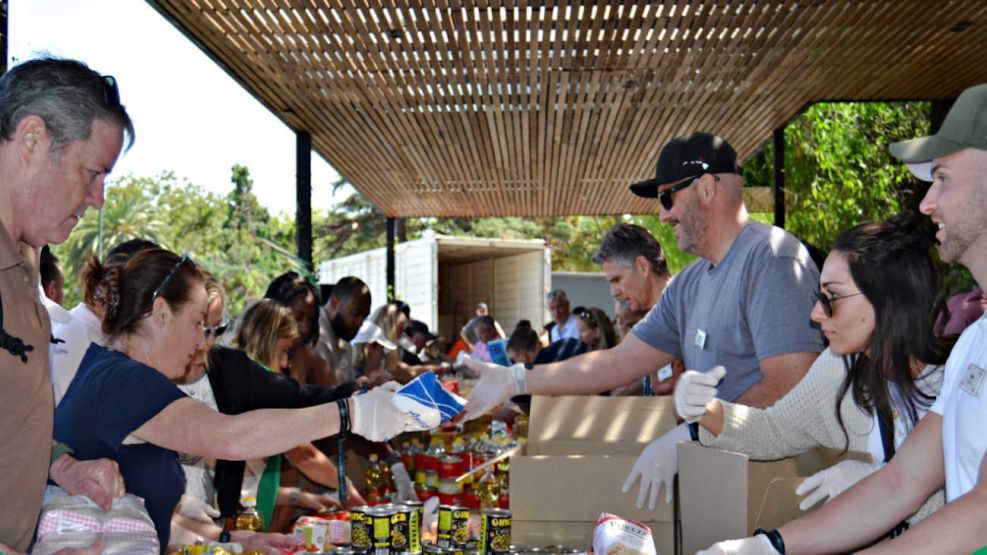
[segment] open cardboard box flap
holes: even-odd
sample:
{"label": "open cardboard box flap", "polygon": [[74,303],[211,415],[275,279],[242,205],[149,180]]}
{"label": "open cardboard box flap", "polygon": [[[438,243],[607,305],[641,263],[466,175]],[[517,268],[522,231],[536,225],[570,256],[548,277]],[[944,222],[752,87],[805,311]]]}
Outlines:
{"label": "open cardboard box flap", "polygon": [[673,507],[665,503],[663,490],[655,512],[636,508],[638,484],[626,495],[620,489],[640,453],[648,443],[675,425],[673,398],[577,396],[550,397],[534,396],[532,400],[526,456],[513,457],[511,461],[510,491],[512,512],[516,521],[567,522],[586,522],[590,530],[601,513],[606,512],[647,523],[675,521]]}
{"label": "open cardboard box flap", "polygon": [[799,499],[793,492],[804,478],[845,459],[870,460],[870,454],[856,453],[842,453],[838,450],[819,448],[796,457],[774,461],[750,461],[748,455],[704,447],[695,442],[681,442],[678,447],[680,516],[682,523],[682,553],[694,553],[718,541],[749,536],[757,527],[773,529],[805,513],[798,508]]}

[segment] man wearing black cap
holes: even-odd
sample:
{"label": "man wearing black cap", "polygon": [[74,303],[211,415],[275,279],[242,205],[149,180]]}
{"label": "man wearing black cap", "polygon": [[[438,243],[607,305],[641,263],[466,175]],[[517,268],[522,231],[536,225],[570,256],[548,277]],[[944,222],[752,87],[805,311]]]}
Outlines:
{"label": "man wearing black cap", "polygon": [[[964,330],[946,362],[941,392],[925,417],[919,422],[890,462],[821,508],[772,532],[757,533],[751,538],[721,542],[701,553],[769,555],[809,552],[848,552],[877,540],[918,508],[931,493],[944,487],[948,504],[892,541],[877,544],[866,553],[981,553],[987,542],[987,431],[987,317],[982,317]],[[987,285],[987,83],[967,89],[958,97],[937,134],[890,145],[891,154],[905,162],[917,178],[933,182],[920,205],[921,212],[930,216],[936,226],[941,260],[965,265],[981,286]]]}
{"label": "man wearing black cap", "polygon": [[[536,366],[531,372],[516,365],[505,371],[474,362],[468,364],[483,375],[470,394],[465,417],[481,415],[510,395],[529,393],[556,395],[600,392],[628,383],[681,358],[688,368],[706,372],[718,364],[726,368],[726,377],[719,386],[719,398],[759,407],[769,406],[798,383],[823,347],[821,334],[809,321],[820,273],[799,240],[781,229],[750,221],[742,197],[742,182],[734,151],[724,139],[702,132],[672,140],[660,153],[656,178],[631,186],[635,194],[659,199],[662,222],[674,225],[679,248],[703,257],[683,270],[668,286],[657,304],[625,340],[612,349],[595,351],[560,363]],[[653,510],[661,484],[665,484],[666,502],[671,502],[671,487],[677,470],[676,441],[691,439],[690,429],[684,424],[652,442],[642,453],[623,488],[627,492],[640,477],[639,508],[647,497]],[[676,387],[714,391],[718,378],[695,372],[684,374]]]}

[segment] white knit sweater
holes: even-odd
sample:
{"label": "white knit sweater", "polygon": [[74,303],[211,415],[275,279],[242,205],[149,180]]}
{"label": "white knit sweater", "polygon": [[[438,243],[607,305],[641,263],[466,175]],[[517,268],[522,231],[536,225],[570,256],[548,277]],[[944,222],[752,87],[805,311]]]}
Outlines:
{"label": "white knit sweater", "polygon": [[[717,437],[700,426],[699,440],[703,445],[746,454],[756,460],[774,460],[798,455],[819,446],[867,453],[869,436],[874,422],[872,415],[863,411],[854,403],[851,392],[847,392],[840,404],[840,411],[847,434],[846,438],[836,418],[835,400],[847,372],[842,359],[827,349],[820,354],[805,376],[791,391],[769,408],[761,409],[721,401],[724,415],[723,432]],[[923,372],[924,380],[917,382],[921,390],[928,395],[937,395],[942,381],[943,367],[929,365]],[[909,521],[916,522],[941,506],[945,500],[941,489],[932,496]]]}

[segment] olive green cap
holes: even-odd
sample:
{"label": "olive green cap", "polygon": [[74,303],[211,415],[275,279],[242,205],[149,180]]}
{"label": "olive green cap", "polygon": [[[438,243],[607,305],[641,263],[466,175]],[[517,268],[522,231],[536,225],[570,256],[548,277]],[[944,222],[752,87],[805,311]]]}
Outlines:
{"label": "olive green cap", "polygon": [[967,89],[961,93],[948,113],[940,129],[936,134],[911,140],[891,144],[888,149],[892,155],[906,163],[913,174],[922,181],[932,181],[931,170],[932,160],[955,153],[966,148],[973,148],[987,151],[987,84],[982,84]]}

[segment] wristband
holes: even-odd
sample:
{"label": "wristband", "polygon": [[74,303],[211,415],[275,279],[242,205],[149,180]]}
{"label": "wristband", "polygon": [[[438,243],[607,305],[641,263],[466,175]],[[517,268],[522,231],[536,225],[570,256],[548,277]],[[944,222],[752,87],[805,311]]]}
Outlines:
{"label": "wristband", "polygon": [[392,466],[395,464],[402,462],[400,454],[396,451],[392,451],[387,457],[386,462],[388,466]]}
{"label": "wristband", "polygon": [[522,395],[526,394],[526,372],[534,367],[530,364],[522,363],[517,363],[511,366],[511,370],[513,371],[513,375],[518,395]]}
{"label": "wristband", "polygon": [[300,488],[294,486],[291,490],[289,498],[289,506],[296,507],[300,506]]}
{"label": "wristband", "polygon": [[761,535],[765,535],[772,546],[780,555],[785,555],[785,544],[779,531],[777,530],[766,531],[759,528],[754,531],[754,536]]}
{"label": "wristband", "polygon": [[690,437],[692,441],[699,441],[699,422],[688,423],[689,433],[690,431]]}
{"label": "wristband", "polygon": [[349,414],[349,406],[346,399],[340,399],[336,401],[339,412],[340,422],[340,434],[351,431],[351,424]]}
{"label": "wristband", "polygon": [[59,442],[52,446],[50,457],[50,466],[54,464],[61,457],[66,454],[74,454],[73,449],[64,443]]}

